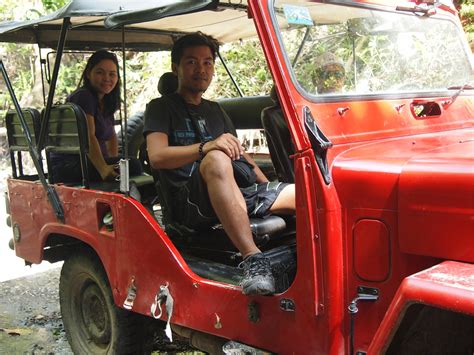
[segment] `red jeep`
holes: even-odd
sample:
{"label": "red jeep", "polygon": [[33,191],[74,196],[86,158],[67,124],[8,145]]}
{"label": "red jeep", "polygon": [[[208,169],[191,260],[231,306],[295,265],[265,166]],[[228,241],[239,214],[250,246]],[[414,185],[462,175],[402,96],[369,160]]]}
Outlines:
{"label": "red jeep", "polygon": [[[418,0],[414,1],[366,0],[343,1],[243,0],[121,1],[99,1],[75,0],[54,14],[30,21],[0,24],[0,41],[38,44],[40,48],[58,48],[45,108],[41,111],[19,107],[4,67],[0,65],[16,108],[5,116],[14,173],[8,184],[8,197],[16,254],[29,263],[64,260],[60,286],[61,314],[73,352],[86,354],[138,352],[145,340],[145,326],[153,316],[171,324],[172,330],[191,339],[192,345],[211,352],[371,354],[388,353],[474,353],[474,131],[473,58],[451,1]],[[251,221],[256,241],[271,260],[279,292],[272,296],[244,296],[238,284],[241,276],[240,257],[217,225],[207,231],[187,231],[166,218],[166,201],[150,176],[128,177],[125,163],[120,183],[89,183],[85,178],[70,186],[49,181],[42,157],[56,151],[75,152],[85,159],[87,154],[83,112],[73,105],[52,105],[63,50],[107,48],[119,50],[168,50],[179,35],[198,30],[214,36],[222,43],[258,38],[275,85],[273,95],[229,98],[219,101],[239,129],[264,129],[271,156],[259,156],[259,164],[277,180],[296,183],[297,209],[295,219],[277,216]],[[29,151],[39,174],[25,176],[16,158],[23,151]],[[130,142],[129,152],[143,157],[144,149],[140,133]],[[134,129],[141,130],[141,119],[134,119]],[[340,68],[338,75],[327,71],[330,66]],[[163,95],[171,88],[164,84]]]}

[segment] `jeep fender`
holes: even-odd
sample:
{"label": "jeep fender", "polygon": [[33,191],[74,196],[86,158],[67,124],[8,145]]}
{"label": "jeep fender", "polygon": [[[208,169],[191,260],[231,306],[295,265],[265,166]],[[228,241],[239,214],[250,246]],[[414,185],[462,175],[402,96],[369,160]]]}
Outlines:
{"label": "jeep fender", "polygon": [[[409,308],[414,305],[420,305],[433,310],[437,313],[452,314],[456,319],[464,322],[463,329],[465,328],[466,320],[469,327],[474,328],[474,265],[472,264],[450,261],[446,261],[432,267],[405,278],[392,301],[376,334],[368,350],[368,354],[378,354],[385,353],[393,343],[400,342],[400,333],[404,332],[403,327],[408,324],[403,320],[410,315]],[[423,329],[418,327],[417,331],[423,331],[428,335],[433,325],[428,322],[423,322]],[[449,346],[463,339],[456,337],[449,340],[451,344],[443,344]],[[472,340],[470,336],[465,341],[468,347],[472,346]],[[440,317],[431,317],[426,320],[432,321]]]}

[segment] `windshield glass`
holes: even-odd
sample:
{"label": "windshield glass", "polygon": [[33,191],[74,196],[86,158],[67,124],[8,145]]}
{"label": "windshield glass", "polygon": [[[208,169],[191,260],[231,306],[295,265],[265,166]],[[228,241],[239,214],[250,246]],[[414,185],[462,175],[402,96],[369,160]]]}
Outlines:
{"label": "windshield glass", "polygon": [[445,19],[422,17],[413,14],[385,12],[360,8],[324,4],[307,1],[287,1],[275,0],[274,5],[275,16],[285,51],[299,85],[308,93],[314,95],[338,95],[396,93],[415,91],[430,91],[443,90],[468,84],[474,84],[470,50],[463,42],[460,31],[455,23]]}

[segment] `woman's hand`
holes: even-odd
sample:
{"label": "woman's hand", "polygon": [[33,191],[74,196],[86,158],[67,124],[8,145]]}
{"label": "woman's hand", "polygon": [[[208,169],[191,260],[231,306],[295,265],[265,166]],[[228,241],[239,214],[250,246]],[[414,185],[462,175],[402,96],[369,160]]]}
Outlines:
{"label": "woman's hand", "polygon": [[242,154],[243,156],[244,150],[237,137],[229,133],[225,133],[220,136],[216,139],[208,142],[204,145],[203,150],[204,155],[208,153],[209,151],[214,150],[220,150],[230,157],[233,160],[239,159]]}
{"label": "woman's hand", "polygon": [[111,181],[113,180],[119,175],[116,170],[115,165],[106,165],[101,169],[100,173],[102,180],[107,181]]}

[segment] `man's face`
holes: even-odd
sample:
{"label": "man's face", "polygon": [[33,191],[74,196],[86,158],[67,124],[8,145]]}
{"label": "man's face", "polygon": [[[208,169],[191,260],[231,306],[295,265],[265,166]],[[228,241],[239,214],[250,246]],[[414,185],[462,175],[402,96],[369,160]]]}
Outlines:
{"label": "man's face", "polygon": [[179,87],[178,91],[186,91],[194,93],[201,93],[205,92],[211,83],[214,72],[214,61],[211,50],[208,46],[197,46],[195,47],[189,47],[184,49],[182,58],[181,59],[179,65],[172,63],[173,72],[177,74],[178,77]]}
{"label": "man's face", "polygon": [[331,64],[323,67],[318,75],[317,82],[318,93],[322,94],[327,93],[340,92],[343,87],[345,78],[345,74],[344,69],[339,65],[335,64]]}

